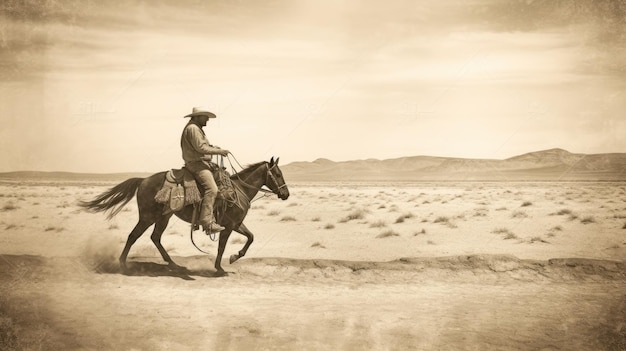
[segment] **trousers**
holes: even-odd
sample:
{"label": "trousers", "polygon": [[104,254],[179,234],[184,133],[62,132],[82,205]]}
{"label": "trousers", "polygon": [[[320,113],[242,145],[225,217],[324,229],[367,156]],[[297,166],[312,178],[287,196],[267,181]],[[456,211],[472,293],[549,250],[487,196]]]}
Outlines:
{"label": "trousers", "polygon": [[214,177],[207,164],[202,161],[195,161],[193,162],[189,162],[185,164],[186,168],[193,173],[204,188],[204,195],[201,208],[199,221],[201,225],[206,226],[216,221],[213,215],[213,209],[214,203],[218,190]]}

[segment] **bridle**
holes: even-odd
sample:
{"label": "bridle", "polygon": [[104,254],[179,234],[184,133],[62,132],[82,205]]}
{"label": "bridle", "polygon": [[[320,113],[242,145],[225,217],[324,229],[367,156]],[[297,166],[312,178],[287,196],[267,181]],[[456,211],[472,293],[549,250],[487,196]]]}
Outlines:
{"label": "bridle", "polygon": [[[266,175],[266,179],[265,183],[267,184],[267,178],[269,177],[273,182],[276,187],[277,185],[276,191],[272,191],[273,194],[279,195],[279,192],[282,188],[287,186],[287,184],[283,182],[283,184],[279,186],[276,178],[272,170],[274,168],[278,166],[275,164],[271,167],[270,168],[268,164],[268,169]],[[264,189],[260,189],[266,191],[268,191]]]}

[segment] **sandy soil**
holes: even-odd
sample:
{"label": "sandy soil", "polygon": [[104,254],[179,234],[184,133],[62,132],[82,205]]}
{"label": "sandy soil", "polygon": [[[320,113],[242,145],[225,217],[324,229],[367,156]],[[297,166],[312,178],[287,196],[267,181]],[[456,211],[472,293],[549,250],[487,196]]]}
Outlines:
{"label": "sandy soil", "polygon": [[[188,272],[168,271],[146,233],[130,251],[131,274],[121,274],[115,262],[136,219],[136,206],[131,204],[110,223],[100,214],[85,213],[76,204],[76,199],[88,199],[107,189],[108,185],[65,183],[16,184],[5,182],[0,185],[0,346],[21,349],[113,349],[117,350],[270,349],[482,350],[486,349],[523,350],[626,350],[626,186],[622,183],[430,183],[365,186],[350,184],[291,184],[289,201],[267,198],[256,201],[245,223],[257,235],[247,257],[232,265],[224,264],[230,276],[213,279],[213,257],[199,255],[190,243],[187,224],[174,218],[162,239],[165,247]],[[244,238],[235,234],[230,240],[225,257],[239,250]],[[198,234],[201,247],[215,253],[216,244]]]}

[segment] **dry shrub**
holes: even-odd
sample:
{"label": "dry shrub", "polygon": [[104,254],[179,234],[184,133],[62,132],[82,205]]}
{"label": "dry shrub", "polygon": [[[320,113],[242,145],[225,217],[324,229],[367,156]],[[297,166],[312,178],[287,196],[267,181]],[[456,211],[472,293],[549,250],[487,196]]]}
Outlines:
{"label": "dry shrub", "polygon": [[383,220],[379,220],[375,222],[370,224],[370,227],[373,228],[378,228],[385,227],[386,225],[386,224]]}
{"label": "dry shrub", "polygon": [[376,238],[385,238],[390,237],[399,236],[401,235],[392,230],[388,230],[376,236]]}
{"label": "dry shrub", "polygon": [[532,204],[532,202],[528,201],[526,201],[522,203],[521,207],[525,207],[533,205]]}
{"label": "dry shrub", "polygon": [[528,216],[528,214],[526,212],[522,211],[514,211],[511,216],[513,218],[527,218]]}
{"label": "dry shrub", "polygon": [[333,229],[336,227],[332,224],[326,224],[324,228],[324,229],[331,230],[329,229]]}
{"label": "dry shrub", "polygon": [[316,242],[312,244],[311,247],[317,247],[325,249],[326,247],[319,242]]}
{"label": "dry shrub", "polygon": [[282,217],[280,221],[286,222],[291,221],[296,221],[296,218],[292,216],[286,216]]}
{"label": "dry shrub", "polygon": [[9,202],[2,207],[2,211],[11,211],[19,209],[19,207],[15,205],[11,202]]}
{"label": "dry shrub", "polygon": [[413,218],[415,216],[411,213],[407,213],[401,216],[396,219],[395,223],[402,223],[407,219]]}
{"label": "dry shrub", "polygon": [[437,223],[441,223],[445,224],[450,222],[450,219],[447,217],[443,216],[439,216],[432,222]]}
{"label": "dry shrub", "polygon": [[423,235],[427,234],[426,233],[426,231],[427,230],[423,229],[421,231],[414,233],[414,236]]}
{"label": "dry shrub", "polygon": [[452,222],[449,217],[443,216],[438,216],[433,222],[433,223],[437,223],[448,226],[450,228],[457,228],[457,225]]}
{"label": "dry shrub", "polygon": [[274,210],[271,211],[266,214],[269,216],[276,216],[280,214],[280,211]]}
{"label": "dry shrub", "polygon": [[573,212],[571,210],[567,209],[562,209],[555,214],[557,215],[571,215]]}
{"label": "dry shrub", "polygon": [[315,217],[311,219],[311,221],[316,222],[322,221],[321,220],[321,218],[319,217]]}
{"label": "dry shrub", "polygon": [[345,217],[340,220],[340,223],[344,223],[353,220],[361,219],[365,218],[366,214],[366,211],[361,209],[360,209],[352,212]]}
{"label": "dry shrub", "polygon": [[493,230],[492,233],[503,235],[504,235],[503,239],[506,240],[516,239],[518,238],[517,235],[512,232],[507,228],[501,227],[500,227]]}
{"label": "dry shrub", "polygon": [[516,234],[512,233],[508,233],[504,238],[506,240],[516,239],[518,238]]}
{"label": "dry shrub", "polygon": [[596,223],[596,221],[594,217],[592,216],[587,216],[582,219],[581,218],[581,223],[585,224]]}
{"label": "dry shrub", "polygon": [[486,217],[487,215],[489,210],[488,209],[484,207],[479,207],[481,208],[477,208],[473,211],[475,211],[473,215],[475,217]]}

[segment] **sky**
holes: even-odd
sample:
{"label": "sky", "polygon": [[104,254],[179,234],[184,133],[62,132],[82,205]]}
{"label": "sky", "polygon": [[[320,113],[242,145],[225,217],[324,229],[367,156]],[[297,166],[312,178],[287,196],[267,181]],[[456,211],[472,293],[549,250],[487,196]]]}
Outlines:
{"label": "sky", "polygon": [[341,0],[219,0],[146,1],[6,0],[0,4],[0,172],[28,170],[108,173],[119,172],[154,172],[182,166],[180,135],[193,106],[207,106],[219,116],[204,128],[211,143],[230,150],[243,165],[280,156],[281,164],[327,158],[336,161],[376,158],[385,159],[419,155],[495,159],[556,147],[579,153],[626,152],[626,0],[444,0],[440,1],[402,0],[371,1]]}

